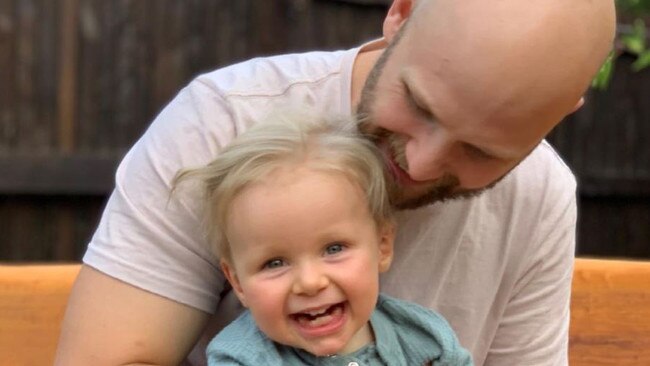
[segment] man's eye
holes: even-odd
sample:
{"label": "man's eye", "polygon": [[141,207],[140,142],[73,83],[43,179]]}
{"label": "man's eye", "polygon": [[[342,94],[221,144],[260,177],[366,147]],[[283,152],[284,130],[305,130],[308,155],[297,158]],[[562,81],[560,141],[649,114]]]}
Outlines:
{"label": "man's eye", "polygon": [[263,267],[265,269],[274,269],[282,267],[285,263],[282,259],[273,259],[266,262]]}
{"label": "man's eye", "polygon": [[466,150],[468,154],[475,158],[483,160],[493,160],[497,159],[494,156],[490,155],[482,150],[479,149],[471,145],[465,145]]}
{"label": "man's eye", "polygon": [[417,101],[410,90],[407,85],[404,85],[407,103],[412,110],[419,115],[433,120],[433,116],[430,110],[424,108],[422,104]]}
{"label": "man's eye", "polygon": [[411,106],[417,114],[429,118],[431,117],[431,113],[427,110],[422,107],[414,101],[412,99],[411,101]]}
{"label": "man's eye", "polygon": [[343,251],[344,247],[342,243],[335,243],[328,245],[325,251],[327,255],[331,255],[336,254],[342,251]]}

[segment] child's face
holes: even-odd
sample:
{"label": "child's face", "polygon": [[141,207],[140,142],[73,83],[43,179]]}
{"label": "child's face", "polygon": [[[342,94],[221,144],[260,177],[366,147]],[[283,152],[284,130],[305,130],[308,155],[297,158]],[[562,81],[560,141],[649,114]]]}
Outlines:
{"label": "child's face", "polygon": [[276,171],[263,183],[255,184],[243,190],[231,204],[226,233],[231,245],[232,264],[222,262],[225,273],[243,304],[249,308],[261,330],[276,342],[303,349],[316,355],[352,352],[372,340],[368,320],[376,304],[378,293],[378,274],[388,269],[391,260],[394,231],[392,225],[377,226],[369,212],[363,193],[343,176],[314,170],[306,167]]}

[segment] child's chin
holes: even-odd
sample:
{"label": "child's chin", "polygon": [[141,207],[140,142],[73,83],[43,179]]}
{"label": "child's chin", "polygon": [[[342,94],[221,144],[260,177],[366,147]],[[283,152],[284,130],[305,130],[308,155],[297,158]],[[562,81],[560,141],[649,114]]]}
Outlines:
{"label": "child's chin", "polygon": [[303,349],[312,354],[321,357],[333,355],[337,354],[345,347],[345,342],[336,341],[338,342],[328,342],[328,344],[308,345],[305,347]]}

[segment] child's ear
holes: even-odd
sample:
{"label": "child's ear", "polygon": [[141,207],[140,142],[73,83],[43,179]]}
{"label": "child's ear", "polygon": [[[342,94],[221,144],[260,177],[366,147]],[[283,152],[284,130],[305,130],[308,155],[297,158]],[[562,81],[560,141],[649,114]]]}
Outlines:
{"label": "child's ear", "polygon": [[247,307],[247,305],[244,293],[233,266],[230,265],[227,261],[222,259],[220,262],[221,267],[224,274],[231,285],[236,295],[244,307]]}
{"label": "child's ear", "polygon": [[379,245],[379,273],[384,272],[388,270],[392,262],[393,256],[393,251],[394,243],[396,232],[396,226],[393,221],[389,221],[381,225],[379,229],[380,240]]}

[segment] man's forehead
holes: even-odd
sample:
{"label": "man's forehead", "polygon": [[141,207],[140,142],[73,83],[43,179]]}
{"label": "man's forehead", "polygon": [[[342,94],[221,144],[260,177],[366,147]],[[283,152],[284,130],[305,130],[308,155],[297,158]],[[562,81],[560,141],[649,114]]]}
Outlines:
{"label": "man's forehead", "polygon": [[500,113],[506,110],[508,115],[501,117],[513,117],[542,113],[549,117],[541,120],[556,123],[571,111],[582,95],[610,49],[613,36],[613,9],[607,0],[584,1],[580,0],[568,2],[557,0],[532,0],[524,2],[511,0],[489,1],[420,0],[412,15],[403,40],[406,63],[421,70],[422,76],[431,82],[441,83],[448,92],[454,92],[467,103],[473,102],[478,112],[486,114]]}
{"label": "man's forehead", "polygon": [[565,77],[570,82],[574,80],[581,85],[585,83],[583,75],[588,74],[589,81],[611,48],[614,34],[615,15],[612,0],[530,0],[526,1],[512,0],[491,1],[487,0],[469,0],[465,1],[447,0],[418,0],[409,22],[410,39],[422,48],[436,51],[439,57],[455,63],[468,63],[475,67],[482,63],[489,64],[498,70],[499,65],[507,64],[509,68],[517,67],[530,71],[530,66],[541,69],[535,71],[552,75],[562,74],[562,70],[569,70],[577,73],[577,77]]}

